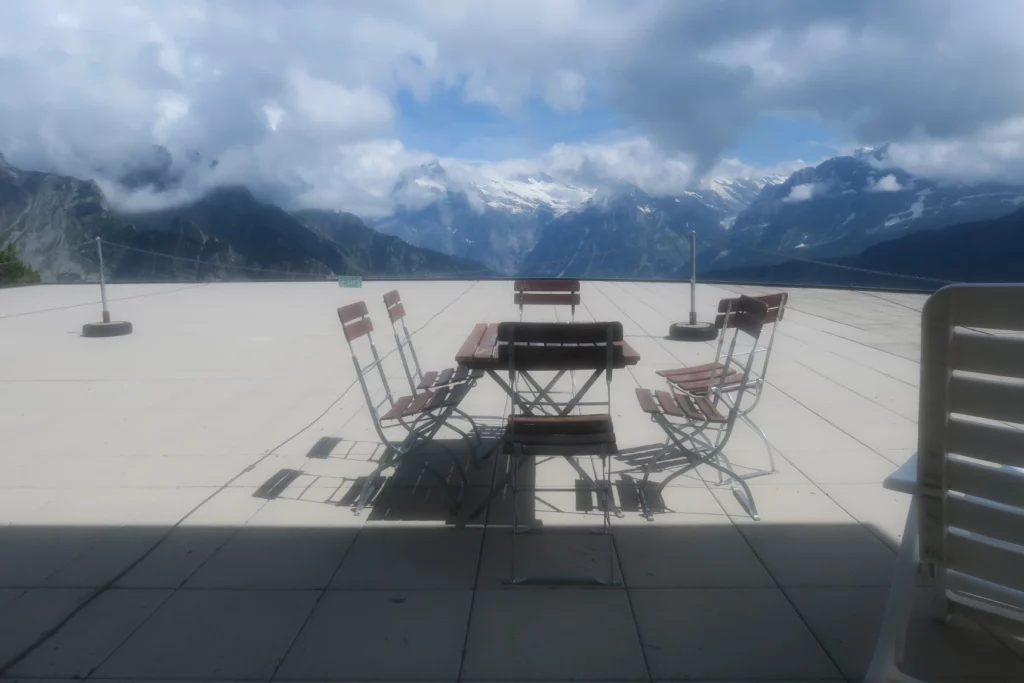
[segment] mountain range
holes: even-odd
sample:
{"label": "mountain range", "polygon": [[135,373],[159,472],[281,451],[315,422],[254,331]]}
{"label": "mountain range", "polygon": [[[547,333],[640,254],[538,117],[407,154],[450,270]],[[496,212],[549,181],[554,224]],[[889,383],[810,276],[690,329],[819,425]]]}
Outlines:
{"label": "mountain range", "polygon": [[[892,272],[900,273],[900,244],[909,244],[921,253],[948,248],[973,230],[1008,240],[1016,224],[1011,218],[1024,203],[1024,185],[950,183],[916,176],[894,166],[885,147],[833,158],[785,177],[718,178],[669,196],[653,196],[630,184],[586,188],[542,173],[510,177],[455,177],[438,161],[407,169],[391,189],[392,215],[365,221],[350,213],[324,210],[288,211],[255,198],[245,187],[221,187],[192,202],[159,211],[129,213],[113,209],[95,182],[14,168],[0,158],[0,247],[12,242],[20,255],[47,280],[76,280],[94,278],[98,268],[89,241],[99,235],[108,243],[107,270],[116,279],[241,279],[265,277],[331,277],[338,274],[397,276],[513,276],[683,279],[689,275],[689,232],[696,231],[698,272],[715,278],[830,282],[847,280],[823,271],[886,270],[865,264],[886,262]],[[168,153],[158,148],[151,157],[130,166],[121,179],[123,187],[165,191],[179,183]],[[993,273],[1024,271],[1016,264],[1000,265],[1012,257],[995,249],[977,255],[977,265],[993,259]],[[924,268],[907,252],[907,268]],[[187,163],[216,165],[190,156]],[[975,266],[972,277],[985,270]]]}
{"label": "mountain range", "polygon": [[[112,209],[96,183],[55,174],[15,169],[0,156],[0,245],[14,244],[20,258],[40,274],[44,281],[72,281],[94,279],[99,274],[94,238],[103,238],[106,273],[114,280],[183,280],[332,277],[340,274],[422,276],[470,271],[489,274],[480,263],[413,246],[368,228],[357,216],[340,212],[300,212],[293,215],[276,206],[258,201],[245,187],[221,187],[193,202],[160,211],[125,213]],[[168,182],[165,174],[152,175],[152,168],[133,171],[132,178],[139,183]]]}
{"label": "mountain range", "polygon": [[856,255],[873,245],[924,230],[931,230],[961,223],[997,218],[1012,211],[1024,202],[1024,187],[993,183],[973,184],[941,182],[912,175],[890,165],[886,147],[830,159],[816,166],[799,170],[784,182],[767,188],[738,215],[731,229],[727,247],[704,267],[717,269],[779,263],[789,258],[821,259]]}
{"label": "mountain range", "polygon": [[955,282],[1021,282],[1024,275],[1024,207],[994,219],[977,221],[926,231],[920,231],[870,247],[857,256],[833,259],[827,262],[789,261],[777,265],[748,267],[708,273],[707,277],[714,280],[859,287],[880,287],[904,289],[933,289],[943,284]]}
{"label": "mountain range", "polygon": [[433,162],[406,170],[392,189],[391,197],[396,208],[392,215],[369,223],[373,228],[418,246],[433,248],[452,255],[477,259],[496,272],[511,275],[518,273],[522,260],[534,247],[543,228],[559,216],[577,208],[592,195],[592,191],[557,182],[544,175],[467,183],[454,181],[440,163]]}
{"label": "mountain range", "polygon": [[[1024,186],[1001,183],[954,183],[916,176],[894,166],[886,146],[865,149],[798,170],[787,178],[778,176],[711,180],[702,186],[669,196],[652,196],[631,185],[589,190],[563,185],[548,176],[516,180],[527,185],[501,187],[503,202],[492,201],[496,190],[456,184],[437,162],[408,171],[393,190],[396,199],[410,193],[409,187],[427,188],[414,208],[405,207],[372,225],[414,243],[431,244],[445,252],[474,256],[500,273],[540,277],[658,278],[681,279],[689,276],[689,232],[697,232],[697,272],[726,278],[742,272],[744,279],[778,279],[778,273],[816,273],[841,263],[853,263],[860,254],[875,258],[874,246],[921,234],[912,244],[944,243],[937,230],[964,223],[978,224],[1005,216],[1024,204]],[[779,271],[770,267],[792,261],[796,264]],[[807,261],[826,263],[818,269],[807,269]],[[837,280],[816,275],[805,282]],[[1024,265],[1020,265],[1018,279],[1024,279]]]}
{"label": "mountain range", "polygon": [[507,275],[599,277],[673,277],[680,268],[679,254],[688,263],[688,232],[695,229],[706,239],[719,246],[732,220],[767,186],[786,181],[781,176],[713,180],[706,186],[666,197],[652,197],[635,186],[625,183],[599,188],[583,188],[542,174],[465,182],[457,181],[436,161],[406,170],[390,193],[397,210],[392,215],[370,223],[376,229],[419,246],[429,246],[453,255],[478,259],[497,272]]}

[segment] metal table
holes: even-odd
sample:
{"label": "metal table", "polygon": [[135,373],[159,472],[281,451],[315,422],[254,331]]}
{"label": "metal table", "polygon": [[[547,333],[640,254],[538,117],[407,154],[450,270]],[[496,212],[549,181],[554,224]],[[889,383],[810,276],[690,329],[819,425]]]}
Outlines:
{"label": "metal table", "polygon": [[[498,323],[478,323],[456,354],[456,363],[474,370],[484,370],[512,398],[525,415],[535,415],[539,411],[549,410],[540,414],[566,416],[579,405],[587,405],[582,399],[606,369],[606,348],[590,344],[544,344],[544,352],[532,356],[528,350],[542,345],[516,346],[516,372],[529,384],[536,396],[530,403],[517,394],[498,371],[507,369],[507,361],[502,352],[503,342],[498,341]],[[591,374],[577,392],[574,387],[570,400],[560,404],[551,395],[553,388],[561,377],[572,370],[590,370]],[[611,368],[620,369],[637,364],[641,357],[626,341],[615,342]],[[510,478],[512,472],[508,472],[495,486],[469,518],[474,518],[482,512]],[[554,378],[542,385],[530,372],[555,372]],[[590,477],[572,457],[566,457],[567,462],[586,480],[592,481]],[[488,457],[502,444],[500,439],[493,447],[482,455],[481,459]],[[551,353],[551,347],[556,347],[559,352]]]}
{"label": "metal table", "polygon": [[[604,366],[595,368],[594,360],[588,351],[597,348],[592,345],[578,344],[548,344],[547,347],[555,346],[565,351],[554,360],[551,353],[540,354],[532,361],[527,349],[520,349],[517,345],[517,370],[536,394],[536,398],[528,404],[522,397],[518,397],[518,406],[527,416],[548,409],[556,415],[565,416],[582,403],[582,399],[604,371]],[[498,323],[479,323],[474,328],[455,356],[456,363],[474,370],[484,370],[509,396],[515,398],[512,388],[497,372],[507,368],[506,362],[501,356],[502,343],[498,341]],[[559,404],[550,394],[561,377],[572,370],[591,370],[591,374],[580,388],[567,403]],[[613,356],[613,369],[620,369],[637,364],[641,357],[626,341],[615,342],[615,352]],[[556,375],[543,386],[530,372],[553,371]]]}

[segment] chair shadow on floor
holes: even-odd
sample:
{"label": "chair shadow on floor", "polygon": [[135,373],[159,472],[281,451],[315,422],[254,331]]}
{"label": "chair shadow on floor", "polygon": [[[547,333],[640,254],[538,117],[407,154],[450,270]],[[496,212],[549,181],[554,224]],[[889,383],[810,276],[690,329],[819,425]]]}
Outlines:
{"label": "chair shadow on floor", "polygon": [[[617,478],[615,485],[623,512],[642,512],[639,494],[646,468],[657,458],[657,464],[652,470],[652,474],[661,474],[686,466],[689,462],[688,458],[673,446],[666,447],[665,443],[654,443],[620,450],[613,470]],[[675,511],[665,501],[655,482],[648,482],[645,493],[650,511],[655,514]],[[695,471],[682,476],[697,481],[702,481]]]}
{"label": "chair shadow on floor", "polygon": [[659,458],[657,466],[652,471],[658,473],[685,465],[689,459],[675,447],[668,447],[670,451],[666,453],[666,446],[662,441],[626,449],[621,449],[615,459],[618,464],[614,469],[617,473],[628,475],[638,480],[641,479],[646,468],[655,458]]}
{"label": "chair shadow on floor", "polygon": [[[270,501],[282,499],[345,508],[353,506],[369,479],[376,489],[365,513],[367,521],[443,521],[447,524],[460,525],[465,523],[465,508],[483,499],[492,484],[495,466],[495,456],[476,462],[463,439],[436,439],[415,453],[378,472],[354,475],[322,473],[326,465],[311,465],[302,469],[283,468],[273,473],[252,495]],[[344,462],[366,463],[364,470],[371,469],[385,456],[384,446],[376,442],[347,440],[335,437],[323,437],[316,442],[307,454],[308,461],[346,466]],[[485,426],[481,429],[484,450],[496,443],[497,429]],[[452,456],[458,459],[465,473],[464,479]],[[453,510],[453,500],[462,501],[457,512]],[[357,448],[358,456],[352,457]]]}

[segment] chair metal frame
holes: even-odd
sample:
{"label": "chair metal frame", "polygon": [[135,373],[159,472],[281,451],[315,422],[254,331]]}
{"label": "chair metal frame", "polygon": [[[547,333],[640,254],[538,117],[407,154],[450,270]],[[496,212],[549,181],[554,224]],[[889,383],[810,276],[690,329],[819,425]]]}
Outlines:
{"label": "chair metal frame", "polygon": [[[509,584],[575,584],[616,585],[614,544],[610,528],[610,516],[613,505],[610,460],[617,452],[612,431],[610,443],[607,435],[567,435],[554,437],[554,443],[541,446],[526,444],[516,437],[516,420],[511,419],[502,443],[503,451],[512,458],[509,475],[513,496],[512,541]],[[580,576],[518,576],[516,569],[516,536],[530,530],[520,531],[518,498],[520,491],[577,491],[573,489],[547,487],[524,489],[520,484],[520,468],[527,458],[556,454],[564,458],[597,495],[602,511],[602,526],[598,532],[607,536],[608,579],[594,575]],[[606,401],[579,402],[575,400],[557,415],[534,416],[531,404],[527,404],[519,398],[519,378],[529,376],[517,367],[517,352],[545,353],[544,349],[529,346],[538,338],[530,332],[552,324],[522,323],[503,323],[499,326],[498,339],[504,341],[514,412],[517,406],[522,412],[520,416],[542,422],[564,420],[573,407],[604,405],[606,412],[595,417],[605,417],[611,427],[611,381],[617,342],[623,339],[621,323],[585,323],[564,329],[566,342],[572,344],[572,338],[585,339],[595,360],[599,353],[604,356],[604,368],[596,368],[581,394],[586,392],[603,372],[606,386]],[[601,480],[596,482],[574,458],[582,456],[597,457],[601,460]],[[527,382],[533,390],[540,386],[532,380]],[[525,343],[522,348],[517,341]],[[498,486],[504,486],[504,479]]]}
{"label": "chair metal frame", "polygon": [[[353,508],[355,514],[361,514],[375,493],[377,482],[384,470],[396,466],[420,449],[431,443],[442,427],[450,429],[466,441],[472,450],[480,451],[482,438],[474,423],[470,420],[477,444],[471,435],[452,424],[450,419],[453,414],[469,419],[458,407],[471,387],[464,384],[439,392],[427,392],[396,398],[388,381],[383,362],[372,336],[373,326],[364,302],[360,301],[336,309],[375,431],[386,448],[376,469],[366,480]],[[423,463],[423,470],[440,481],[453,504],[453,509],[457,509],[468,486],[468,475],[454,450],[444,444],[437,443],[453,463],[460,479],[457,493],[453,495],[447,477],[427,463]],[[375,369],[378,373],[385,396],[375,403],[367,379]],[[365,335],[373,360],[365,365],[360,362],[354,343]],[[386,429],[396,425],[403,427],[406,433],[403,439],[395,440],[388,437]],[[389,411],[382,413],[381,408],[386,405],[391,406]],[[393,421],[395,425],[384,425]]]}
{"label": "chair metal frame", "polygon": [[393,331],[396,347],[412,393],[427,389],[437,388],[467,381],[473,387],[484,374],[481,370],[472,371],[462,366],[443,370],[423,372],[413,341],[412,335],[408,329],[405,320],[406,312],[398,290],[391,290],[383,295],[383,299]]}
{"label": "chair metal frame", "polygon": [[[638,494],[644,516],[649,520],[654,520],[647,492],[650,474],[673,445],[682,452],[688,461],[686,465],[670,473],[656,488],[655,493],[659,498],[669,482],[704,463],[727,477],[720,485],[731,485],[735,496],[754,520],[761,520],[752,493],[746,481],[748,477],[737,474],[724,452],[737,420],[743,412],[742,405],[743,397],[752,385],[749,378],[755,357],[755,353],[735,352],[741,334],[749,336],[755,348],[762,331],[768,308],[764,302],[745,295],[726,311],[723,323],[723,338],[730,328],[734,330],[722,371],[711,395],[724,395],[726,379],[737,357],[746,356],[746,361],[742,366],[742,378],[731,391],[732,399],[723,402],[729,409],[723,421],[708,420],[704,411],[697,411],[695,415],[705,415],[704,419],[689,416],[684,423],[675,423],[664,410],[671,401],[694,401],[691,395],[673,388],[675,397],[663,391],[658,394],[659,408],[648,390],[638,389],[637,394],[642,407],[667,435],[665,448],[648,463],[639,486]],[[710,403],[708,410],[717,408],[717,403]],[[697,397],[698,405],[700,400],[709,400],[703,397]]]}
{"label": "chair metal frame", "polygon": [[[753,393],[753,401],[739,412],[738,417],[759,436],[765,445],[769,465],[767,469],[760,469],[734,475],[745,480],[776,473],[775,448],[765,432],[749,415],[759,404],[765,387],[770,358],[779,324],[783,319],[788,301],[788,292],[751,297],[768,305],[765,324],[771,324],[771,331],[767,344],[758,346],[756,342],[750,350],[734,353],[734,358],[750,355],[764,354],[758,370],[752,367],[749,379],[744,382]],[[717,374],[726,335],[725,331],[729,323],[732,309],[736,306],[740,297],[722,299],[719,303],[715,324],[722,331],[719,335],[714,361],[702,367],[714,367],[706,389],[698,390],[685,388],[671,378],[673,374],[685,375],[687,368],[657,372],[665,377],[674,390],[697,396],[711,396],[715,404],[722,400],[730,409],[738,383],[721,381],[716,385],[710,384]],[[720,480],[719,484],[729,484],[729,480]]]}
{"label": "chair metal frame", "polygon": [[920,399],[916,480],[910,486],[914,493],[880,632],[865,681],[869,683],[911,683],[919,680],[901,671],[906,632],[914,607],[919,561],[930,581],[931,617],[942,622],[960,616],[1020,636],[1024,631],[1024,428],[1024,311],[1024,284],[986,285],[966,284],[943,287],[930,297],[922,310]]}

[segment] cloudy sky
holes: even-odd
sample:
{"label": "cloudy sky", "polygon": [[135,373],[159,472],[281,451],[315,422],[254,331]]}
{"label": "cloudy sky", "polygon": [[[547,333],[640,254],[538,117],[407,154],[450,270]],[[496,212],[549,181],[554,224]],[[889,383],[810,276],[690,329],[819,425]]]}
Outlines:
{"label": "cloudy sky", "polygon": [[1019,0],[379,0],[368,2],[313,0],[3,0],[0,4],[0,150],[14,165],[109,179],[159,144],[170,150],[183,177],[182,197],[219,183],[238,182],[287,205],[343,208],[369,215],[390,210],[389,191],[402,169],[433,159],[468,173],[513,174],[544,172],[579,185],[625,180],[657,194],[679,190],[713,176],[788,170],[863,145],[891,144],[893,159],[912,171],[966,180],[1024,179],[1024,6]]}

